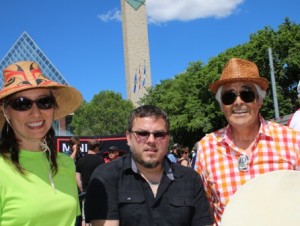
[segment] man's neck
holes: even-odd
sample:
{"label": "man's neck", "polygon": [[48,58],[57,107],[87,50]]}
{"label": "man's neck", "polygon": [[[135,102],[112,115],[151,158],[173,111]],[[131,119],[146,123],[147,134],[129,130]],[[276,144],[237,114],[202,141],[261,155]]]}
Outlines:
{"label": "man's neck", "polygon": [[160,165],[154,168],[147,168],[143,166],[138,164],[137,166],[140,174],[145,178],[145,180],[152,182],[156,182],[160,181],[163,174],[163,169],[162,165]]}
{"label": "man's neck", "polygon": [[232,135],[231,133],[232,139],[234,144],[240,148],[245,149],[245,150],[250,148],[252,146],[259,131],[260,126],[258,123],[257,126],[249,128],[232,128]]}

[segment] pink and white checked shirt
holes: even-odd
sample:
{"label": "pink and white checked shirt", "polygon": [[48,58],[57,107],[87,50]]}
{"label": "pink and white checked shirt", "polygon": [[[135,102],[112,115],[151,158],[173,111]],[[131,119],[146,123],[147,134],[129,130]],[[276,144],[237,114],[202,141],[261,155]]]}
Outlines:
{"label": "pink and white checked shirt", "polygon": [[257,175],[276,170],[300,170],[300,133],[290,128],[273,122],[267,121],[260,117],[261,124],[259,132],[248,156],[249,160],[249,170],[245,172],[238,171],[238,159],[241,154],[245,154],[243,150],[234,145],[231,139],[231,130],[229,126],[207,135],[200,140],[195,167],[195,169],[202,177],[206,193],[211,206],[216,223],[215,225],[220,225],[220,219],[225,207],[231,196],[235,193],[237,189],[247,181]]}

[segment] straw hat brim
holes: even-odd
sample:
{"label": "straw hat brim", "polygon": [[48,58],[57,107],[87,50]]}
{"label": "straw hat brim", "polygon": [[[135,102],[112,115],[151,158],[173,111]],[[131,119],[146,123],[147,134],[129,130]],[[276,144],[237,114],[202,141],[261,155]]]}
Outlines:
{"label": "straw hat brim", "polygon": [[220,80],[218,80],[214,82],[209,85],[209,90],[210,88],[211,92],[216,93],[219,87],[226,84],[240,82],[254,83],[260,86],[263,90],[267,90],[269,85],[269,84],[268,80],[262,77],[258,78],[249,78],[243,77],[245,78],[232,78]]}
{"label": "straw hat brim", "polygon": [[[32,89],[45,88],[50,88],[53,92],[54,97],[55,95],[57,106],[54,111],[54,120],[62,118],[72,113],[82,104],[83,100],[81,93],[76,89],[70,86],[64,85],[54,82],[50,81],[52,82],[43,85],[35,86],[21,86],[18,88],[14,87],[13,89],[9,90],[8,89],[5,93],[1,92],[0,95],[0,100],[1,100],[10,95],[18,92]],[[5,120],[3,113],[1,109],[0,118],[0,128],[2,128],[4,124]]]}
{"label": "straw hat brim", "polygon": [[279,170],[260,175],[250,180],[237,190],[237,191],[230,199],[226,207],[222,217],[221,224],[223,226],[263,226],[270,225],[274,226],[291,225],[299,225],[300,219],[300,204],[300,172],[291,170]]}

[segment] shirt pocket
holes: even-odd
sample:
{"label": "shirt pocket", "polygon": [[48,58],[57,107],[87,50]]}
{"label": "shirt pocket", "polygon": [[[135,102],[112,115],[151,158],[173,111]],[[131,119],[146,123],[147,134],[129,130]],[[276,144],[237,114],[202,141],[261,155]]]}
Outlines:
{"label": "shirt pocket", "polygon": [[170,197],[169,200],[170,207],[172,210],[172,215],[174,215],[177,219],[177,223],[180,222],[187,224],[191,218],[192,215],[194,210],[195,202],[193,197],[191,196],[172,196],[174,197]]}
{"label": "shirt pocket", "polygon": [[121,217],[120,219],[129,219],[133,217],[137,219],[140,218],[142,218],[145,213],[145,197],[137,192],[119,192],[119,203],[118,203]]}

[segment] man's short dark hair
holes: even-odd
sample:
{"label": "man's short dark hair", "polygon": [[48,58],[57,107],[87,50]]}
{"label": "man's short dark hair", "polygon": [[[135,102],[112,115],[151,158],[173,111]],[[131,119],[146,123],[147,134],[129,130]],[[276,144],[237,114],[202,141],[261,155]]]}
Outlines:
{"label": "man's short dark hair", "polygon": [[71,137],[69,141],[69,145],[72,146],[75,144],[80,144],[80,138],[76,136],[72,136],[74,137]]}
{"label": "man's short dark hair", "polygon": [[130,131],[131,131],[133,124],[134,119],[137,118],[152,117],[157,118],[155,119],[162,118],[166,123],[166,128],[168,132],[170,128],[170,125],[169,118],[166,112],[159,108],[153,105],[143,105],[133,110],[128,120],[128,126],[127,130]]}
{"label": "man's short dark hair", "polygon": [[88,144],[88,150],[94,150],[98,147],[99,149],[100,144],[98,140],[94,139],[90,139],[92,140],[89,140],[87,146]]}

